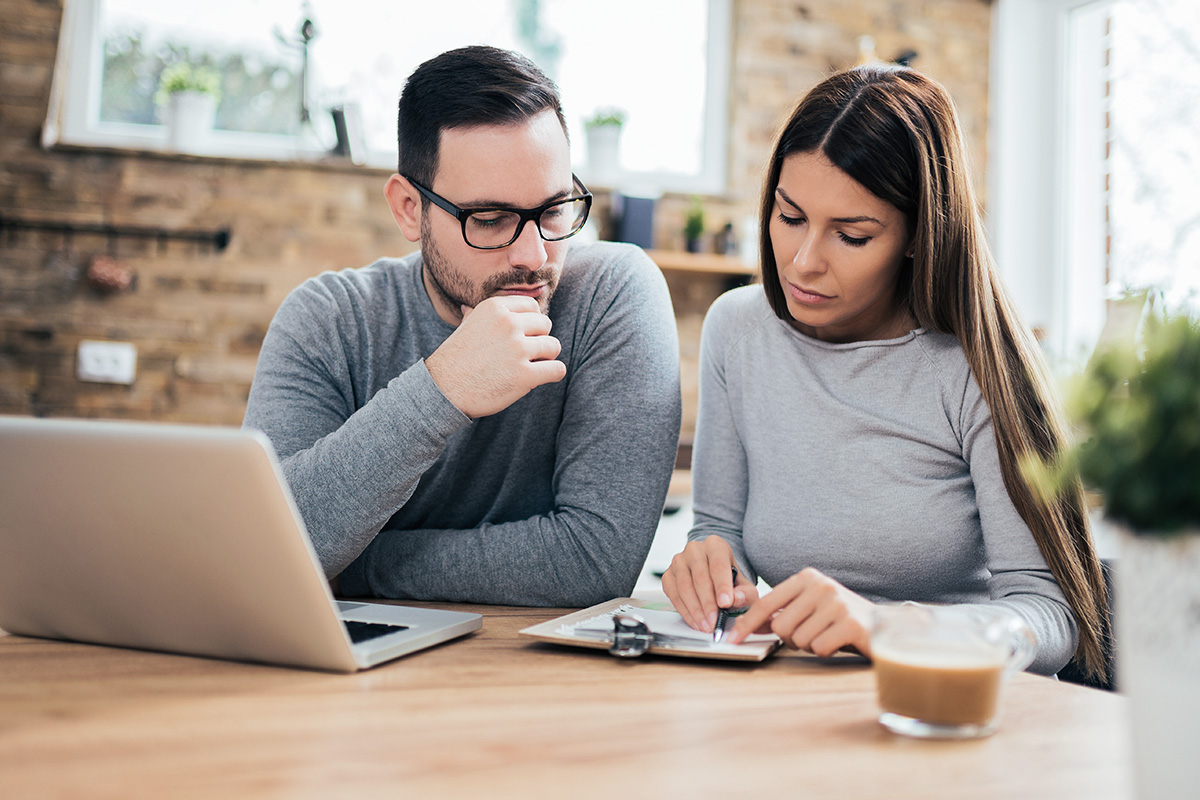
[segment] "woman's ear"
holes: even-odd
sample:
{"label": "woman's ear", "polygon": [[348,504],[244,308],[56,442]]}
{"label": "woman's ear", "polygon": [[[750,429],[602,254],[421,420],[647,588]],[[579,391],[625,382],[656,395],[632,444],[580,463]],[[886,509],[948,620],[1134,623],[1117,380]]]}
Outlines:
{"label": "woman's ear", "polygon": [[385,195],[392,214],[403,234],[409,241],[417,243],[420,239],[421,217],[422,209],[421,196],[412,183],[399,174],[392,174],[385,187]]}

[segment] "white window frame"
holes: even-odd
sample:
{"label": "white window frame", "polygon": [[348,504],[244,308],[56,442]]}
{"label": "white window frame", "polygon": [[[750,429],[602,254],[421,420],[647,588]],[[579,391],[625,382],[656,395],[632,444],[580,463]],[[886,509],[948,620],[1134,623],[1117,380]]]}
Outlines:
{"label": "white window frame", "polygon": [[[99,118],[100,81],[103,73],[103,47],[100,38],[99,0],[66,0],[47,120],[43,129],[42,144],[47,148],[62,145],[141,151],[168,152],[166,126],[103,122]],[[732,0],[705,0],[708,14],[708,65],[701,170],[695,174],[622,172],[621,185],[629,184],[646,190],[722,194],[727,186],[729,87],[732,15]],[[323,149],[303,149],[299,137],[216,130],[203,151],[191,155],[271,160],[275,161],[310,160],[327,155]]]}
{"label": "white window frame", "polygon": [[[1053,364],[1066,370],[1078,365],[1091,351],[1105,321],[1105,194],[1099,164],[1103,154],[1102,99],[1077,91],[1079,86],[1100,86],[1100,64],[1079,60],[1076,50],[1081,36],[1096,35],[1093,12],[1110,4],[1111,0],[998,0],[993,9],[989,101],[988,229],[990,241],[1001,272],[1027,322],[1044,333],[1042,343]],[[1078,124],[1089,117],[1097,124]]]}
{"label": "white window frame", "polygon": [[[42,145],[48,148],[59,144],[116,149],[169,152],[166,126],[105,122],[99,120],[100,83],[103,73],[103,47],[100,38],[99,0],[65,0],[59,45],[46,124],[43,129]],[[278,135],[215,130],[208,138],[204,149],[187,155],[275,160],[301,160],[324,156],[324,151],[302,151],[297,137]]]}

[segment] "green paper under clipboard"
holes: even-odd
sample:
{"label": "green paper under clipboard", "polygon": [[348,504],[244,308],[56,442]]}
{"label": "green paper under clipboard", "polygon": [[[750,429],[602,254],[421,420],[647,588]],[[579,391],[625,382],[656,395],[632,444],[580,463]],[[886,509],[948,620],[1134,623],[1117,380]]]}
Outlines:
{"label": "green paper under clipboard", "polygon": [[[644,653],[694,658],[747,661],[762,661],[782,644],[774,635],[753,634],[742,644],[713,643],[712,635],[690,629],[670,604],[662,600],[649,600],[625,597],[615,599],[523,629],[518,634],[542,641],[565,645],[608,650],[617,656],[636,656]],[[641,627],[631,620],[642,622]]]}

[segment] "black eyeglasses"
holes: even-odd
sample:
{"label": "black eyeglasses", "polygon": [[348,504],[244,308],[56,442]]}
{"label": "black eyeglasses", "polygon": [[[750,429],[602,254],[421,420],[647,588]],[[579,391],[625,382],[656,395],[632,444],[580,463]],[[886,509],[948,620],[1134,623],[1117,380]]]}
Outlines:
{"label": "black eyeglasses", "polygon": [[580,231],[588,218],[593,196],[576,176],[572,176],[577,195],[553,201],[532,209],[520,209],[501,207],[464,209],[452,203],[411,178],[406,178],[422,195],[460,221],[465,242],[475,249],[499,249],[512,244],[520,235],[526,223],[533,220],[543,240],[558,241],[571,237]]}

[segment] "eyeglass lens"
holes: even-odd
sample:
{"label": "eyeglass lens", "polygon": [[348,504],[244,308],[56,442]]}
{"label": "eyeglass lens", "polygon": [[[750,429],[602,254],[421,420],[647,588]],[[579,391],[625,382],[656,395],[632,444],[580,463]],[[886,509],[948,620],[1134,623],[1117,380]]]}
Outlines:
{"label": "eyeglass lens", "polygon": [[[470,214],[466,219],[464,230],[468,244],[478,247],[492,247],[503,246],[515,240],[521,216],[515,212],[503,211],[484,211]],[[546,240],[551,241],[567,238],[577,232],[583,225],[586,219],[588,207],[585,198],[564,200],[546,208],[536,221],[542,237]]]}

